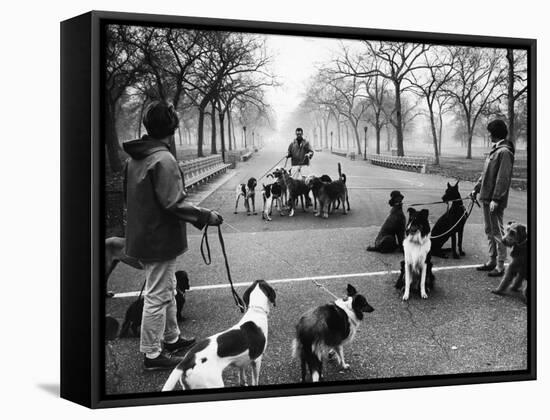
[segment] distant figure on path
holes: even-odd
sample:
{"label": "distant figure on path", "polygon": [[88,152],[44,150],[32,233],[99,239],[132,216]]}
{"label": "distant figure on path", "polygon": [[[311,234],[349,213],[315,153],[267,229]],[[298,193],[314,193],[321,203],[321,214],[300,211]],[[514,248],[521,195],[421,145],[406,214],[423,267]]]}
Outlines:
{"label": "distant figure on path", "polygon": [[[288,148],[287,159],[285,166],[289,158],[291,159],[291,176],[296,179],[302,179],[310,175],[309,165],[314,153],[308,141],[303,136],[303,132],[302,128],[296,128],[296,137],[290,144]],[[309,196],[306,196],[306,203],[307,207],[311,207],[311,200]]]}

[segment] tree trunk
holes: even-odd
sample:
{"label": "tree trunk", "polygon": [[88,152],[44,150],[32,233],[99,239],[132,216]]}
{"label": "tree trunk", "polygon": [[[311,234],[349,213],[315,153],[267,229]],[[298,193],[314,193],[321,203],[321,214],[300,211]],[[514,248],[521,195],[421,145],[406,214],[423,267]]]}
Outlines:
{"label": "tree trunk", "polygon": [[432,134],[433,140],[435,164],[439,166],[439,162],[438,141],[437,134],[436,132],[435,119],[432,107],[428,106],[430,114],[430,119]]}
{"label": "tree trunk", "polygon": [[473,127],[468,127],[467,149],[467,154],[466,158],[469,159],[473,158],[472,157],[472,147],[473,131]]}
{"label": "tree trunk", "polygon": [[508,140],[515,142],[515,109],[514,86],[514,55],[512,49],[507,49],[507,53],[506,55],[508,63],[508,102],[507,106],[508,110],[508,127],[509,131]]}
{"label": "tree trunk", "polygon": [[361,140],[359,133],[359,132],[356,125],[353,125],[355,136],[356,137],[357,151],[358,155],[360,156],[362,155]]}
{"label": "tree trunk", "polygon": [[439,112],[439,153],[441,157],[442,149],[442,125],[443,121],[441,112]]}
{"label": "tree trunk", "polygon": [[338,149],[341,149],[341,127],[340,120],[338,117],[337,122],[337,127]]}
{"label": "tree trunk", "polygon": [[377,113],[375,119],[376,142],[376,154],[380,154],[380,150],[381,130],[380,118],[379,113]]}
{"label": "tree trunk", "polygon": [[386,126],[387,140],[387,151],[391,151],[391,145],[392,147],[391,140],[391,128],[389,124]]}
{"label": "tree trunk", "polygon": [[198,124],[197,151],[197,156],[200,157],[204,157],[203,148],[203,143],[204,141],[203,136],[204,122],[205,106],[199,106],[199,117]]}
{"label": "tree trunk", "polygon": [[224,127],[224,113],[221,109],[221,107],[220,106],[218,115],[219,117],[220,134],[221,144],[221,149],[222,159],[225,164],[225,148]]}
{"label": "tree trunk", "polygon": [[327,118],[323,120],[324,126],[324,130],[325,148],[329,149],[328,148],[328,127],[329,119],[327,115]]}
{"label": "tree trunk", "polygon": [[214,103],[212,101],[211,108],[211,154],[217,154],[217,144],[216,119],[216,108]]}
{"label": "tree trunk", "polygon": [[396,119],[396,123],[395,130],[396,128],[397,148],[397,156],[404,156],[404,144],[402,118],[401,102],[401,98],[400,83],[395,82],[395,101]]}
{"label": "tree trunk", "polygon": [[115,104],[109,103],[107,100],[106,136],[106,147],[108,160],[111,171],[115,172],[119,172],[122,170],[123,166],[119,153],[120,149],[120,146],[116,129]]}

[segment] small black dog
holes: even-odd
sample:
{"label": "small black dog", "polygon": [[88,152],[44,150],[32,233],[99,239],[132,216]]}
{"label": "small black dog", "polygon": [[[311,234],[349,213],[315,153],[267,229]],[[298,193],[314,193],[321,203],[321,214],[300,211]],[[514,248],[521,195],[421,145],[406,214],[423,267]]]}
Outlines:
{"label": "small black dog", "polygon": [[[131,332],[134,337],[140,337],[140,332],[144,303],[144,298],[141,296],[129,306],[126,312],[125,318],[120,333],[119,337],[129,337]],[[178,322],[182,322],[184,318],[182,314],[182,310],[185,303],[185,291],[190,289],[188,276],[186,272],[182,270],[175,273],[177,282],[176,291],[177,318]]]}
{"label": "small black dog", "polygon": [[[453,201],[446,213],[439,218],[433,227],[431,235],[431,255],[442,258],[447,258],[445,251],[442,247],[451,237],[451,247],[453,258],[457,259],[465,255],[462,247],[464,227],[468,216],[467,211],[462,202],[458,186],[459,180],[455,185],[447,184],[447,188],[442,198],[443,201],[448,202],[452,200],[459,200]],[[457,234],[458,236],[458,253],[457,250]]]}
{"label": "small black dog", "polygon": [[371,251],[383,253],[389,253],[393,252],[397,249],[403,250],[403,242],[405,234],[406,218],[402,209],[402,204],[404,197],[398,190],[391,191],[389,203],[391,208],[390,213],[383,224],[377,237],[376,237],[374,246],[368,246],[366,251]]}

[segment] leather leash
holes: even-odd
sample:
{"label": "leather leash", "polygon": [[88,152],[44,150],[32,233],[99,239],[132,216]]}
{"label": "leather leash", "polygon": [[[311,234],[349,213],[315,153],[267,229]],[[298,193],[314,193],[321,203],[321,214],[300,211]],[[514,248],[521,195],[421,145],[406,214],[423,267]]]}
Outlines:
{"label": "leather leash", "polygon": [[[218,236],[223,255],[228,279],[230,284],[231,290],[232,295],[236,305],[243,314],[246,309],[246,307],[242,299],[237,292],[234,287],[231,275],[224,241],[220,225],[218,225]],[[211,265],[211,253],[209,244],[208,239],[207,231],[209,226],[206,225],[203,232],[200,248],[202,257],[206,265]]]}

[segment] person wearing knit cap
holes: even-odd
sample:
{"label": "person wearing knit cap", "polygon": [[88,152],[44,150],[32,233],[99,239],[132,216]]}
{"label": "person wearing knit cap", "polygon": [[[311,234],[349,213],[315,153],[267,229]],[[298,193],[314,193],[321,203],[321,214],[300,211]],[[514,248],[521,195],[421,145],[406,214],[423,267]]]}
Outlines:
{"label": "person wearing knit cap", "polygon": [[200,230],[207,225],[220,225],[224,219],[216,212],[187,203],[183,175],[175,158],[170,151],[171,139],[180,122],[173,105],[160,101],[155,101],[149,105],[142,120],[148,134],[141,138],[123,143],[123,148],[130,157],[127,161],[124,172],[124,191],[127,211],[126,224],[126,255],[142,262],[146,279],[143,292],[144,302],[140,340],[140,351],[145,354],[143,365],[144,370],[173,369],[182,359],[171,355],[187,348],[195,342],[194,338],[180,337],[175,297],[176,285],[176,258],[187,250],[186,224],[190,223]]}
{"label": "person wearing knit cap", "polygon": [[515,148],[513,143],[507,140],[508,132],[506,124],[503,120],[497,119],[490,122],[487,127],[493,145],[485,161],[483,171],[471,194],[474,199],[479,193],[479,200],[482,204],[484,217],[485,232],[487,236],[489,253],[489,260],[476,269],[480,271],[487,271],[490,278],[504,275],[504,265],[507,254],[506,246],[502,242],[503,218],[504,210],[507,206],[513,168]]}

